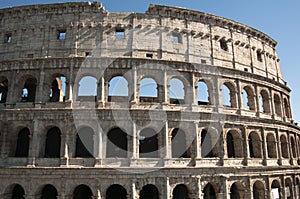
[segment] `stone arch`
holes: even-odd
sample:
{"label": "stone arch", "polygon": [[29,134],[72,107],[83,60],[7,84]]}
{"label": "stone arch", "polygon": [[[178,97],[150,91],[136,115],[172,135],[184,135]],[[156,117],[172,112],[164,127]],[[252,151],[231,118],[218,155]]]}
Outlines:
{"label": "stone arch", "polygon": [[11,195],[11,199],[25,199],[25,191],[23,187],[19,184],[14,184],[16,185],[12,185],[11,188],[11,192],[9,192]]}
{"label": "stone arch", "polygon": [[126,189],[122,186],[118,184],[114,184],[110,186],[109,186],[107,190],[106,191],[106,199],[127,199],[127,193]]}
{"label": "stone arch", "polygon": [[272,133],[268,133],[266,138],[267,146],[267,150],[268,158],[277,158],[277,152],[276,148],[278,147],[276,147],[277,145],[275,137]]}
{"label": "stone arch", "polygon": [[296,195],[296,197],[298,197],[299,199],[300,195],[300,181],[298,176],[296,179],[295,191]]}
{"label": "stone arch", "polygon": [[56,74],[52,76],[50,88],[49,101],[52,102],[63,102],[67,99],[65,99],[66,91],[67,87],[66,82],[67,81],[65,76],[64,75]]}
{"label": "stone arch", "polygon": [[118,127],[114,127],[116,128],[112,128],[107,134],[106,156],[107,157],[120,157],[125,158],[127,157],[128,147],[127,133],[120,128]]}
{"label": "stone arch", "polygon": [[80,128],[76,134],[76,140],[75,157],[86,158],[93,158],[94,156],[94,138],[95,134],[93,129],[91,127],[85,126]]}
{"label": "stone arch", "polygon": [[294,198],[293,189],[293,184],[291,178],[286,178],[285,181],[285,191],[286,199],[292,199]]}
{"label": "stone arch", "polygon": [[208,81],[200,80],[197,83],[197,99],[198,105],[207,105],[212,104],[211,94],[212,92],[211,86],[206,82]]}
{"label": "stone arch", "polygon": [[264,90],[261,90],[259,98],[260,100],[260,112],[267,113],[271,113],[270,104],[270,99],[269,94],[266,90],[262,89]]}
{"label": "stone arch", "polygon": [[91,199],[93,198],[93,194],[92,191],[89,186],[82,184],[80,185],[79,185],[74,189],[73,194],[73,199]]}
{"label": "stone arch", "polygon": [[58,158],[60,157],[61,139],[61,132],[59,128],[57,127],[52,127],[52,128],[48,130],[46,137],[45,146],[45,152],[44,157],[49,158]]}
{"label": "stone arch", "polygon": [[142,189],[139,194],[140,198],[141,199],[159,199],[159,191],[155,185],[151,184],[148,184],[144,186],[143,185]]}
{"label": "stone arch", "polygon": [[255,110],[255,97],[253,89],[251,86],[245,86],[244,88],[243,86],[242,92],[243,104],[243,108],[250,110]]}
{"label": "stone arch", "polygon": [[140,80],[139,87],[139,96],[140,102],[158,102],[159,94],[159,88],[156,81],[153,78],[149,77],[144,77]]}
{"label": "stone arch", "polygon": [[246,189],[244,185],[240,182],[235,182],[231,185],[230,190],[230,199],[246,199],[245,193],[246,195]]}
{"label": "stone arch", "polygon": [[191,156],[191,147],[186,145],[189,143],[187,142],[186,133],[182,130],[177,128],[173,129],[173,130],[171,134],[172,138],[171,137],[172,153],[172,158],[190,158]]}
{"label": "stone arch", "polygon": [[201,157],[203,158],[207,158],[218,157],[219,153],[219,136],[217,130],[213,128],[206,128],[201,131]]}
{"label": "stone arch", "polygon": [[6,103],[8,90],[8,79],[5,77],[0,77],[0,103]]}
{"label": "stone arch", "polygon": [[222,84],[222,102],[223,106],[228,106],[233,108],[237,108],[237,105],[236,86],[232,83],[228,81]]}
{"label": "stone arch", "polygon": [[183,104],[185,103],[186,89],[186,85],[185,85],[183,80],[179,77],[172,77],[171,79],[170,77],[169,86],[170,84],[169,95],[170,103],[173,104]]}
{"label": "stone arch", "polygon": [[282,198],[281,191],[281,185],[279,180],[275,179],[274,179],[271,184],[271,194],[275,196],[279,196],[280,199]]}
{"label": "stone arch", "polygon": [[45,185],[41,193],[41,199],[56,199],[58,195],[57,189],[52,185],[50,184],[46,184],[48,185]]}
{"label": "stone arch", "polygon": [[94,77],[90,75],[86,75],[86,76],[81,77],[78,83],[78,87],[77,98],[78,101],[96,101],[97,93],[97,78]]}
{"label": "stone arch", "polygon": [[128,81],[125,77],[120,75],[115,75],[117,76],[113,76],[109,81],[108,86],[108,101],[119,102],[124,102],[128,101],[129,91],[128,85]]}
{"label": "stone arch", "polygon": [[22,89],[21,102],[35,102],[36,92],[37,83],[37,79],[31,76],[26,77],[28,78],[24,77],[21,79],[25,79],[23,88]]}
{"label": "stone arch", "polygon": [[294,136],[291,136],[290,139],[291,147],[292,157],[295,158],[297,157],[297,153],[295,141]]}
{"label": "stone arch", "polygon": [[265,192],[265,188],[264,183],[258,180],[253,184],[253,199],[264,199],[266,194]]}
{"label": "stone arch", "polygon": [[173,190],[172,195],[173,197],[171,198],[176,199],[187,199],[191,198],[189,196],[190,194],[188,189],[186,185],[182,184],[178,184],[178,186],[177,184]]}
{"label": "stone arch", "polygon": [[289,158],[288,148],[288,144],[287,139],[285,135],[281,135],[280,137],[281,149],[281,153],[283,158]]}
{"label": "stone arch", "polygon": [[15,156],[16,157],[28,157],[29,150],[30,136],[30,132],[28,128],[23,128],[18,134],[16,147]]}
{"label": "stone arch", "polygon": [[202,192],[203,194],[203,199],[217,199],[217,194],[215,189],[213,185],[214,184],[208,183],[207,183],[204,188]]}
{"label": "stone arch", "polygon": [[274,100],[275,114],[279,116],[282,116],[281,101],[280,96],[278,94],[274,94]]}
{"label": "stone arch", "polygon": [[159,155],[158,150],[158,135],[156,131],[154,129],[150,128],[146,128],[142,130],[139,135],[139,157],[142,158],[158,158]]}
{"label": "stone arch", "polygon": [[226,136],[227,152],[228,158],[232,158],[243,157],[243,151],[242,138],[240,133],[236,130],[231,130],[227,132]]}
{"label": "stone arch", "polygon": [[290,106],[287,98],[284,98],[283,102],[284,112],[285,113],[285,117],[290,118],[291,118],[290,110]]}
{"label": "stone arch", "polygon": [[262,142],[260,138],[260,137],[257,132],[254,131],[249,134],[248,139],[249,145],[248,143],[249,149],[249,154],[251,158],[262,158]]}

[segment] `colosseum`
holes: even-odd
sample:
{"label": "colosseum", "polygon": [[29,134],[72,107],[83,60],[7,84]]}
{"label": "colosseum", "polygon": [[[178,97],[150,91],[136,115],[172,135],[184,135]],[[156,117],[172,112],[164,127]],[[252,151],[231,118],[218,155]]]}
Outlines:
{"label": "colosseum", "polygon": [[232,20],[198,11],[160,5],[150,5],[145,13],[107,12],[100,2],[76,2],[13,7],[0,9],[0,127],[0,199],[127,199],[230,199],[300,199],[300,129],[292,118],[290,103],[290,90],[283,78],[276,49],[276,41],[258,30]]}

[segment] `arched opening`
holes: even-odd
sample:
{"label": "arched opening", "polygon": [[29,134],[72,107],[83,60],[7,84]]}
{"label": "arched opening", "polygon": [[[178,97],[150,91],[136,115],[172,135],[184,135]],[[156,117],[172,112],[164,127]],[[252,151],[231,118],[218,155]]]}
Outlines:
{"label": "arched opening", "polygon": [[22,92],[22,96],[20,97],[22,97],[21,102],[34,102],[35,100],[36,89],[37,81],[35,78],[28,78],[25,82]]}
{"label": "arched opening", "polygon": [[299,198],[300,198],[300,182],[299,178],[296,178],[296,187],[295,185],[296,197]]}
{"label": "arched opening", "polygon": [[281,148],[282,156],[283,158],[287,158],[289,157],[288,150],[288,145],[287,140],[285,135],[281,135],[280,138]]}
{"label": "arched opening", "polygon": [[253,199],[264,199],[265,197],[265,189],[264,184],[260,181],[256,181],[253,186]]}
{"label": "arched opening", "polygon": [[11,199],[25,199],[25,192],[23,188],[23,187],[18,184],[16,185],[15,185],[12,191],[12,194]]}
{"label": "arched opening", "polygon": [[187,142],[185,132],[177,128],[172,131],[171,146],[172,144],[172,158],[190,158],[190,149],[186,144]]}
{"label": "arched opening", "polygon": [[78,89],[78,101],[96,101],[97,91],[97,79],[91,76],[86,76],[82,78],[81,78],[79,82]]}
{"label": "arched opening", "polygon": [[106,157],[119,157],[126,158],[128,149],[127,148],[127,133],[122,130],[119,128],[115,128],[111,130],[110,130],[107,135],[107,144],[106,153]]}
{"label": "arched opening", "polygon": [[248,139],[249,145],[248,143],[249,147],[249,153],[251,154],[249,154],[251,158],[261,158],[262,156],[262,148],[261,141],[259,135],[255,132],[251,132],[249,135]]}
{"label": "arched opening", "polygon": [[230,189],[230,199],[246,199],[245,194],[245,188],[241,183],[237,182],[236,182],[234,183],[233,183]]}
{"label": "arched opening", "polygon": [[17,144],[16,148],[15,157],[28,157],[29,147],[29,142],[30,138],[29,137],[30,133],[28,128],[24,128],[19,132],[17,140]]}
{"label": "arched opening", "polygon": [[189,193],[187,188],[184,184],[180,184],[176,186],[173,191],[173,199],[189,199]]}
{"label": "arched opening", "polygon": [[61,102],[65,101],[66,85],[66,78],[63,76],[58,76],[52,81],[50,91],[50,102]]}
{"label": "arched opening", "polygon": [[152,129],[150,128],[146,128],[141,131],[139,137],[139,157],[142,158],[158,158],[158,136],[156,132]]}
{"label": "arched opening", "polygon": [[296,158],[297,154],[296,156],[296,147],[294,137],[291,137],[291,142],[292,156],[294,158]]}
{"label": "arched opening", "polygon": [[284,101],[283,108],[284,106],[285,116],[288,118],[292,117],[290,115],[290,107],[287,99],[285,98],[284,97]]}
{"label": "arched opening", "polygon": [[279,116],[282,116],[281,103],[281,101],[279,95],[275,94],[274,95],[274,102],[275,110],[275,114]]}
{"label": "arched opening", "polygon": [[249,110],[255,110],[255,106],[254,95],[252,88],[248,86],[245,86],[242,91],[243,103],[243,108]]}
{"label": "arched opening", "polygon": [[128,83],[126,79],[122,76],[115,76],[109,81],[108,96],[108,101],[117,102],[124,102],[128,101]]}
{"label": "arched opening", "polygon": [[222,102],[223,106],[229,106],[227,107],[237,108],[236,93],[236,88],[231,83],[227,82],[225,82],[222,86]]}
{"label": "arched opening", "polygon": [[267,142],[267,146],[268,158],[277,158],[277,154],[276,147],[277,146],[275,138],[273,134],[269,133],[267,136],[266,140]]}
{"label": "arched opening", "polygon": [[159,199],[159,194],[158,190],[156,186],[151,184],[150,184],[143,186],[142,191],[141,189],[139,196],[140,194],[140,199]]}
{"label": "arched opening", "polygon": [[173,104],[182,104],[186,103],[184,101],[185,94],[184,85],[182,81],[180,79],[176,78],[172,78],[170,81],[170,103]]}
{"label": "arched opening", "polygon": [[203,192],[203,199],[215,199],[217,198],[215,189],[214,188],[212,185],[212,184],[209,183],[204,187]]}
{"label": "arched opening", "polygon": [[93,197],[92,191],[91,190],[88,186],[84,185],[81,185],[77,186],[73,192],[73,199],[92,199]]}
{"label": "arched opening", "polygon": [[115,185],[112,185],[107,189],[106,194],[106,199],[127,199],[127,193],[126,189],[122,186],[118,184],[113,184]]}
{"label": "arched opening", "polygon": [[139,97],[140,95],[140,102],[158,102],[158,90],[157,84],[155,80],[151,78],[143,78],[140,82]]}
{"label": "arched opening", "polygon": [[292,196],[294,195],[293,192],[293,187],[292,189],[293,184],[290,178],[286,178],[288,179],[285,179],[285,191],[286,199],[291,199],[295,198]]}
{"label": "arched opening", "polygon": [[260,102],[260,112],[267,113],[271,113],[270,109],[269,96],[268,92],[264,90],[263,89],[260,93],[260,98],[259,96]]}
{"label": "arched opening", "polygon": [[76,144],[75,157],[87,158],[91,158],[94,157],[94,132],[92,128],[88,127],[83,127],[77,132],[76,137]]}
{"label": "arched opening", "polygon": [[60,156],[61,138],[61,133],[59,128],[55,127],[53,127],[47,132],[46,139],[45,149],[45,153],[44,157],[49,158],[59,158]]}
{"label": "arched opening", "polygon": [[283,198],[281,196],[280,184],[279,181],[275,180],[274,179],[271,185],[271,196],[276,199],[280,198],[279,199]]}
{"label": "arched opening", "polygon": [[243,157],[243,153],[242,140],[240,134],[236,131],[229,131],[226,136],[227,150],[228,159],[229,158],[234,158]]}
{"label": "arched opening", "polygon": [[7,98],[8,86],[8,80],[5,78],[0,78],[0,103],[5,103]]}
{"label": "arched opening", "polygon": [[201,132],[201,157],[204,158],[218,157],[219,148],[218,145],[218,137],[215,132],[211,131],[213,130],[206,131],[208,130],[204,129]]}
{"label": "arched opening", "polygon": [[206,83],[202,81],[199,81],[197,84],[197,97],[198,105],[209,105],[210,103],[210,98],[209,91],[208,87]]}
{"label": "arched opening", "polygon": [[47,185],[43,188],[42,193],[41,199],[57,199],[57,195],[58,195],[57,191],[55,187],[49,184]]}

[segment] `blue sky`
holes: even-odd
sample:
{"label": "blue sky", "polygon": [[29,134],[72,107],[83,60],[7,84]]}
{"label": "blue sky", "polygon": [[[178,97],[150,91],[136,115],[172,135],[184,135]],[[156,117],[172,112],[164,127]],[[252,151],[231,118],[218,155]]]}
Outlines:
{"label": "blue sky", "polygon": [[[296,121],[300,122],[300,65],[297,60],[300,55],[300,1],[298,0],[281,1],[277,0],[264,0],[266,1],[258,0],[247,1],[235,0],[157,0],[153,1],[143,0],[103,0],[101,1],[106,9],[111,12],[117,11],[136,12],[145,12],[145,11],[150,3],[183,7],[208,13],[224,17],[229,18],[257,29],[267,34],[278,42],[277,49],[279,56],[284,77],[292,91],[291,93],[291,97],[293,116]],[[64,0],[0,0],[0,8],[4,8],[10,6],[17,6],[31,4],[67,2]],[[78,0],[73,0],[73,2],[78,2]]]}

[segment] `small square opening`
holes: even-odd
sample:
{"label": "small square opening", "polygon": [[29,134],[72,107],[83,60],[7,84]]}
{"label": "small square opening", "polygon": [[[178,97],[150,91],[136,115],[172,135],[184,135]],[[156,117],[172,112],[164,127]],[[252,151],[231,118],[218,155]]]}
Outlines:
{"label": "small square opening", "polygon": [[125,37],[125,30],[123,29],[116,29],[115,35],[116,39],[124,39]]}
{"label": "small square opening", "polygon": [[225,39],[221,39],[220,42],[220,48],[225,51],[228,51],[228,47],[227,43]]}
{"label": "small square opening", "polygon": [[202,59],[201,58],[201,63],[204,64],[206,64],[206,60]]}
{"label": "small square opening", "polygon": [[92,57],[92,53],[90,52],[85,52],[85,56],[88,57]]}
{"label": "small square opening", "polygon": [[146,56],[147,59],[152,59],[153,58],[153,54],[147,53]]}
{"label": "small square opening", "polygon": [[12,41],[12,33],[6,33],[5,35],[4,42],[7,43],[11,43]]}
{"label": "small square opening", "polygon": [[60,40],[65,40],[66,38],[66,30],[59,30],[58,32],[57,39]]}
{"label": "small square opening", "polygon": [[182,42],[181,38],[179,34],[173,34],[172,36],[174,44],[175,43],[182,43]]}
{"label": "small square opening", "polygon": [[248,72],[248,68],[244,68],[244,71],[247,72]]}

